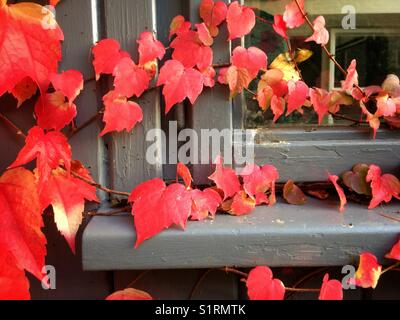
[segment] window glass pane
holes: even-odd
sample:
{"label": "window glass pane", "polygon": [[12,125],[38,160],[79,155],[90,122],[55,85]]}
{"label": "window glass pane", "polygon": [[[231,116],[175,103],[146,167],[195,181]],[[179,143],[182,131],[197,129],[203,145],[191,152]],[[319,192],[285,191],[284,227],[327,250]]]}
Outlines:
{"label": "window glass pane", "polygon": [[[391,73],[400,75],[400,0],[352,0],[350,10],[355,10],[355,16],[348,17],[349,10],[345,6],[348,2],[335,0],[306,0],[306,10],[312,22],[319,14],[324,16],[330,36],[330,40],[327,47],[335,56],[338,62],[346,69],[349,65],[352,59],[357,59],[360,87],[371,85],[380,85],[387,75]],[[304,24],[300,28],[288,31],[293,52],[297,49],[304,49],[312,51],[313,55],[307,60],[298,65],[304,80],[310,87],[314,86],[329,90],[340,87],[340,81],[344,79],[343,75],[331,62],[321,47],[313,42],[304,42],[312,33],[308,25]],[[284,39],[275,33],[272,27],[275,14],[283,14],[285,6],[290,0],[246,0],[245,5],[256,8],[257,22],[254,31],[244,39],[246,46],[256,46],[267,52],[269,64],[280,54],[288,51],[288,47]],[[311,108],[303,108],[305,111],[303,115],[295,111],[289,117],[281,116],[276,123],[272,123],[273,115],[270,109],[264,112],[259,108],[251,93],[245,92],[246,110],[244,117],[244,123],[246,127],[315,125],[318,121],[317,117]],[[357,119],[361,116],[360,108],[356,106],[342,106],[340,114]],[[324,120],[323,125],[347,125],[353,123],[348,121],[328,116]],[[253,81],[250,88],[253,92],[257,90],[257,81]],[[355,28],[350,30],[348,26]]]}

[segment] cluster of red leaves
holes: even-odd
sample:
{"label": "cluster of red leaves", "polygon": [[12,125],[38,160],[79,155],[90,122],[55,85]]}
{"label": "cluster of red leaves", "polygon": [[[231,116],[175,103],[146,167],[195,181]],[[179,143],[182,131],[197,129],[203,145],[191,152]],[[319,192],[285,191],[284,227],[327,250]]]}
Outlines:
{"label": "cluster of red leaves", "polygon": [[250,213],[257,205],[265,203],[271,205],[276,202],[275,191],[275,182],[279,176],[274,166],[266,165],[261,168],[256,165],[247,165],[240,174],[244,183],[240,182],[239,177],[233,169],[223,166],[223,159],[219,156],[216,161],[216,170],[209,178],[217,185],[203,190],[192,189],[191,184],[192,179],[189,169],[180,162],[177,168],[177,176],[182,178],[185,185],[176,182],[167,186],[163,180],[157,178],[143,183],[136,187],[130,195],[129,200],[132,204],[132,211],[137,237],[135,247],[139,246],[143,241],[174,225],[184,229],[188,220],[203,220],[210,217],[214,220],[217,210],[222,208],[226,212],[237,216]]}
{"label": "cluster of red leaves", "polygon": [[[296,111],[303,114],[303,107],[312,107],[318,116],[319,124],[323,122],[326,115],[339,113],[341,106],[359,105],[367,121],[374,130],[375,136],[382,117],[392,126],[399,126],[400,100],[399,78],[391,74],[381,87],[376,86],[368,87],[362,92],[358,86],[358,78],[355,59],[348,68],[346,78],[342,84],[342,90],[327,91],[320,88],[309,88],[297,70],[295,61],[300,62],[306,59],[291,57],[291,62],[277,63],[279,57],[268,66],[267,54],[255,47],[246,48],[238,46],[232,51],[231,66],[219,70],[218,77],[213,65],[213,52],[212,47],[214,40],[219,34],[219,27],[225,22],[229,33],[228,40],[232,40],[249,34],[255,25],[256,19],[253,9],[242,5],[236,0],[228,6],[223,1],[203,0],[200,5],[199,13],[203,22],[194,26],[182,16],[175,16],[170,26],[170,32],[172,59],[165,62],[161,68],[156,84],[163,87],[162,91],[165,101],[165,113],[169,112],[174,105],[188,99],[193,105],[205,87],[214,87],[216,78],[219,83],[229,85],[231,98],[249,88],[250,84],[260,75],[256,96],[260,108],[264,111],[270,108],[274,115],[274,123],[286,112],[286,116]],[[121,50],[118,41],[111,39],[101,40],[93,49],[95,70],[97,78],[102,74],[112,74],[114,78],[114,89],[104,96],[105,111],[104,118],[106,126],[101,135],[114,131],[131,130],[143,117],[142,110],[136,102],[128,100],[134,97],[140,97],[149,87],[150,82],[157,72],[157,59],[163,59],[166,48],[149,32],[143,32],[138,39],[139,63],[135,63],[127,52]],[[273,29],[289,42],[287,30],[301,27],[305,22],[304,0],[292,1],[285,8],[284,15],[275,15]],[[324,46],[330,41],[324,17],[318,16],[313,22],[314,34],[305,40],[312,41]],[[372,114],[364,105],[371,100],[377,104],[377,111]],[[290,57],[293,53],[286,53]]]}
{"label": "cluster of red leaves", "polygon": [[[173,51],[171,60],[166,61],[161,68],[157,81],[157,86],[163,86],[163,95],[165,99],[165,113],[168,113],[175,104],[182,102],[187,98],[193,105],[205,87],[214,87],[216,72],[213,67],[213,52],[211,48],[215,38],[219,33],[219,26],[225,21],[229,32],[229,40],[241,37],[249,33],[255,25],[255,15],[253,9],[240,5],[238,1],[234,1],[228,7],[223,1],[203,0],[200,5],[199,12],[203,22],[196,24],[192,29],[192,24],[185,20],[183,16],[176,16],[173,20],[170,27],[170,39],[173,38],[170,47]],[[134,96],[139,97],[148,89],[151,80],[157,72],[157,59],[163,59],[165,52],[165,47],[149,32],[143,32],[139,38],[139,64],[135,63],[127,52],[121,50],[118,42],[113,39],[102,40],[93,47],[94,63],[97,78],[102,74],[112,74],[114,78],[114,90],[108,93],[103,99],[105,106],[104,120],[107,125],[100,135],[113,131],[132,130],[136,123],[142,121],[142,111],[137,103],[129,100]],[[266,55],[257,48],[249,49],[249,53],[245,58],[243,52],[238,54],[236,59],[238,70],[230,70],[231,77],[239,78],[237,74],[243,71],[250,73],[251,80],[256,77],[259,69],[267,67]],[[261,56],[258,62],[251,65],[254,54]]]}
{"label": "cluster of red leaves", "polygon": [[[58,65],[61,58],[61,44],[63,33],[57,24],[51,11],[35,3],[22,3],[11,5],[2,0],[0,4],[0,96],[7,92],[11,93],[18,101],[18,107],[33,96],[39,87],[40,94],[34,109],[38,125],[30,130],[26,138],[25,145],[7,171],[0,178],[0,207],[1,223],[0,255],[2,262],[0,266],[0,298],[29,299],[29,283],[25,275],[26,270],[39,279],[43,279],[42,271],[46,254],[46,239],[41,230],[43,226],[42,213],[49,206],[53,207],[55,221],[59,230],[66,239],[72,250],[75,251],[75,236],[82,219],[85,200],[98,201],[95,188],[75,176],[83,177],[87,181],[92,181],[88,171],[77,161],[73,161],[71,149],[67,139],[61,131],[66,126],[70,124],[77,115],[75,100],[83,88],[83,77],[80,72],[73,70],[57,73]],[[36,167],[33,173],[20,167],[36,159]],[[54,6],[59,1],[52,1]],[[42,24],[45,19],[46,29]]]}

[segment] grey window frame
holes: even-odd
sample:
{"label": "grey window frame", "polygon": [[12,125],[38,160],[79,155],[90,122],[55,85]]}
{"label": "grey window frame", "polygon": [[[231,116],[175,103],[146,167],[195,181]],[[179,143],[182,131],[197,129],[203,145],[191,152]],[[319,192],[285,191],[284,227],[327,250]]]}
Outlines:
{"label": "grey window frame", "polygon": [[[133,249],[135,236],[130,215],[119,217],[94,217],[85,229],[83,237],[83,266],[85,270],[163,269],[178,268],[220,267],[230,265],[247,267],[263,264],[274,266],[288,266],[339,265],[347,263],[354,263],[358,253],[365,250],[372,251],[381,257],[400,232],[400,226],[395,222],[378,215],[376,211],[368,211],[358,205],[349,204],[345,216],[338,215],[336,202],[321,203],[312,200],[303,208],[280,203],[275,207],[258,207],[251,216],[242,218],[220,217],[214,222],[209,221],[190,223],[186,232],[173,229],[168,230],[142,244],[138,249]],[[372,140],[370,130],[347,127],[339,128],[317,128],[267,128],[254,130],[256,163],[261,164],[269,163],[275,165],[280,172],[280,181],[291,179],[298,181],[323,181],[327,179],[326,170],[337,174],[349,169],[357,162],[377,162],[385,172],[399,171],[400,140],[397,132],[380,131],[376,140]],[[138,184],[146,180],[157,177],[174,177],[173,166],[151,165],[146,162],[144,155],[148,144],[145,140],[145,133],[151,129],[165,127],[166,120],[178,120],[182,127],[191,128],[200,133],[201,129],[227,129],[242,128],[241,116],[244,107],[242,95],[229,101],[226,87],[217,84],[214,88],[205,90],[193,107],[184,104],[176,106],[168,117],[163,116],[159,90],[152,90],[139,100],[144,112],[144,121],[130,133],[117,133],[107,138],[109,159],[102,165],[108,169],[108,179],[103,179],[116,189],[130,191]],[[102,36],[115,38],[121,42],[123,48],[135,53],[134,37],[144,30],[156,30],[156,0],[104,0]],[[231,43],[225,40],[226,31],[222,27],[220,39],[214,43],[214,64],[224,64],[229,62],[232,48],[242,41]],[[200,0],[172,0],[164,9],[181,7],[192,23],[199,22],[198,7]],[[191,169],[197,184],[209,183],[207,178],[214,169],[210,159],[210,165],[193,165]],[[396,203],[385,208],[389,213],[398,207]],[[232,141],[236,145],[244,141]],[[132,17],[131,12],[136,12],[136,17]],[[168,28],[164,23],[160,28]],[[283,228],[280,221],[288,228]]]}

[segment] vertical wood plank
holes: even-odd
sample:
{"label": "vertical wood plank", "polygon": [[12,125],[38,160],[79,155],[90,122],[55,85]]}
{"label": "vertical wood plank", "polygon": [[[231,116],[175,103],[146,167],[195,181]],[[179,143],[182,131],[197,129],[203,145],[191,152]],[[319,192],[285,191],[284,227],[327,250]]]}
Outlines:
{"label": "vertical wood plank", "polygon": [[[94,78],[94,72],[91,59],[91,49],[93,45],[97,40],[93,36],[100,31],[98,26],[92,24],[93,16],[97,14],[99,7],[93,8],[90,0],[84,0],[80,1],[61,1],[56,8],[56,17],[58,22],[63,30],[65,38],[62,49],[63,57],[59,70],[62,71],[73,69],[77,70],[83,73],[85,81],[84,90],[80,95],[76,102],[78,114],[75,122],[78,127],[97,113],[99,105],[98,100],[100,96]],[[98,138],[101,126],[101,122],[97,121],[78,133],[70,139],[74,158],[79,160],[90,169],[93,178],[97,181],[103,182],[103,152],[104,148],[102,139]],[[99,1],[94,1],[99,5]]]}
{"label": "vertical wood plank", "polygon": [[[143,120],[141,124],[136,125],[132,132],[128,133],[121,133],[113,134],[110,145],[111,169],[111,183],[114,189],[126,191],[130,191],[138,184],[146,180],[157,177],[162,177],[161,138],[159,135],[157,141],[157,146],[159,158],[155,164],[148,163],[145,158],[148,147],[155,143],[154,141],[146,142],[146,134],[149,130],[161,128],[161,122],[159,96],[158,89],[154,89],[144,94],[141,98],[137,100],[143,111]],[[122,48],[128,51],[136,62],[138,62],[137,47],[136,41],[141,32],[148,30],[156,33],[156,4],[154,0],[105,0],[105,28],[106,36],[117,39],[121,44]]]}
{"label": "vertical wood plank", "polygon": [[[216,83],[215,87],[210,89],[206,88],[199,98],[194,106],[190,108],[191,127],[195,130],[200,140],[202,129],[213,129],[222,130],[227,129],[232,130],[233,126],[232,111],[232,103],[229,99],[229,91],[226,87]],[[219,35],[215,40],[212,48],[214,53],[214,64],[225,64],[230,62],[231,46],[225,26],[221,26]],[[210,183],[208,176],[212,173],[214,166],[210,164],[214,161],[210,152],[208,164],[193,165],[193,177],[196,184],[205,184]],[[196,23],[200,21],[199,12],[199,7],[201,0],[190,0],[189,18],[192,23]],[[225,150],[221,140],[221,155],[225,153],[233,154],[232,150]],[[231,0],[224,0],[228,4]],[[201,149],[199,149],[199,156],[201,156]],[[232,145],[232,136],[229,144]],[[198,147],[201,148],[201,142]]]}

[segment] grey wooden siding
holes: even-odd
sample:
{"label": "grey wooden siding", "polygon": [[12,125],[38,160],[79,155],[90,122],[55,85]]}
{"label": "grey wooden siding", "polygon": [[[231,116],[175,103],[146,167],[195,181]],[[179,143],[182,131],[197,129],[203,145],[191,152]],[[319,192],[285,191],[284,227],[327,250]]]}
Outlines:
{"label": "grey wooden siding", "polygon": [[[146,180],[157,177],[162,177],[161,148],[161,138],[158,139],[160,151],[160,162],[154,165],[149,164],[145,158],[147,148],[154,142],[146,142],[145,138],[148,131],[154,129],[161,128],[160,99],[157,88],[144,94],[138,101],[143,111],[143,122],[135,126],[134,130],[129,133],[116,133],[112,135],[110,146],[110,175],[112,187],[119,190],[130,191],[138,184]],[[129,51],[137,63],[138,58],[136,41],[141,32],[148,30],[156,33],[156,0],[104,0],[105,8],[105,36],[117,39],[121,44],[122,48]]]}

